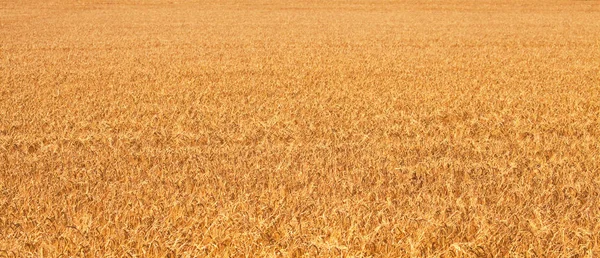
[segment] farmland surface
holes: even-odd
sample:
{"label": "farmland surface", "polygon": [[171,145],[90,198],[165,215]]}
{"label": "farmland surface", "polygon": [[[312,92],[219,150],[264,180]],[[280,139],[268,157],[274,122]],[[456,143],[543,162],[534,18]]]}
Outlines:
{"label": "farmland surface", "polygon": [[352,0],[323,1],[311,0],[140,1],[94,0],[68,1],[0,0],[0,257],[243,256],[323,257],[340,256],[522,256],[563,257],[600,255],[600,1]]}

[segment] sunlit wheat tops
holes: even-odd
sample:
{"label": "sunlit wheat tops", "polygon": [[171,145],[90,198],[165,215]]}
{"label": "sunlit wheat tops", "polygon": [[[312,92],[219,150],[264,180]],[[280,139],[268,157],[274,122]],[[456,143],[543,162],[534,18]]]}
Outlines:
{"label": "sunlit wheat tops", "polygon": [[301,257],[594,257],[600,255],[600,7],[598,1],[345,0],[341,1],[212,1],[112,0],[66,1],[0,0],[0,257]]}

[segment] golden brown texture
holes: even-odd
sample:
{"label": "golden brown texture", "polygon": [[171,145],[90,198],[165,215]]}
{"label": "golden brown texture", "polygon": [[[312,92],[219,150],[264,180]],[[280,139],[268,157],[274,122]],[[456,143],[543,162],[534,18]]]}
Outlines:
{"label": "golden brown texture", "polygon": [[0,256],[191,256],[547,256],[598,255],[600,251],[600,6],[598,1],[406,1],[386,0],[312,1],[97,1],[1,1],[0,6]]}

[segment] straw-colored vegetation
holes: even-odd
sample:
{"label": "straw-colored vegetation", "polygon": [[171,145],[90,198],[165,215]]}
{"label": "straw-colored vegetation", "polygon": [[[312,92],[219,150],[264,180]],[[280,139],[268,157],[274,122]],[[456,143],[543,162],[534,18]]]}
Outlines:
{"label": "straw-colored vegetation", "polygon": [[116,1],[30,1],[0,0],[0,256],[32,257],[81,256],[310,256],[591,256],[600,254],[600,9],[598,1],[415,1],[354,0],[332,1]]}

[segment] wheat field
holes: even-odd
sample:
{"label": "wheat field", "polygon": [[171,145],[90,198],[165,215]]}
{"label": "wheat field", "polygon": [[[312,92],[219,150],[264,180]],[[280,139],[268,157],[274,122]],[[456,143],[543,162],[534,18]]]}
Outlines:
{"label": "wheat field", "polygon": [[592,257],[600,255],[600,1],[434,0],[229,0],[225,1],[185,0],[86,0],[72,1],[0,0],[0,257],[482,257]]}

